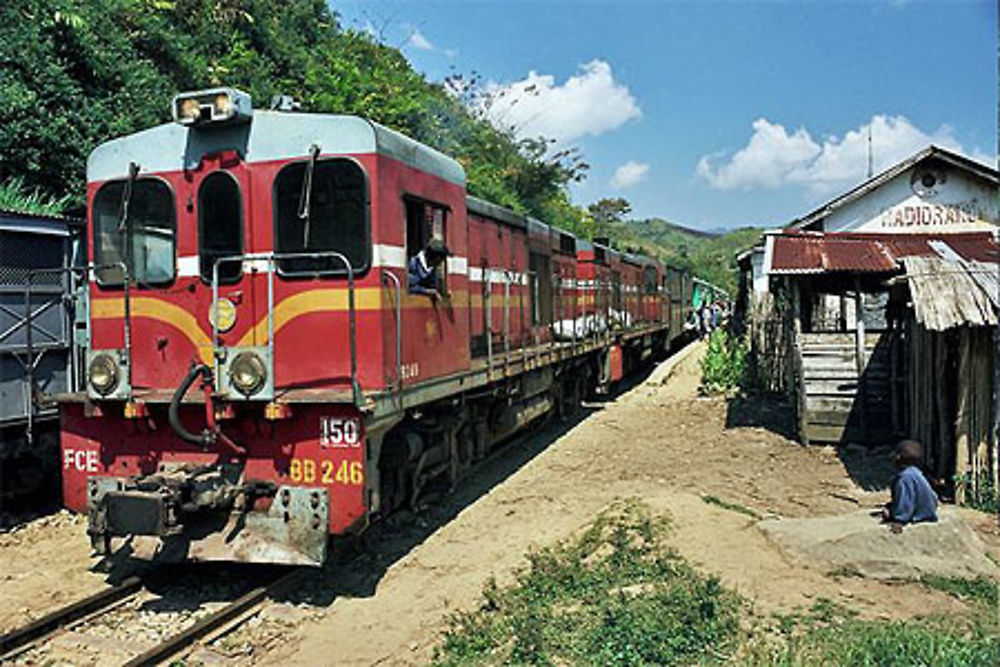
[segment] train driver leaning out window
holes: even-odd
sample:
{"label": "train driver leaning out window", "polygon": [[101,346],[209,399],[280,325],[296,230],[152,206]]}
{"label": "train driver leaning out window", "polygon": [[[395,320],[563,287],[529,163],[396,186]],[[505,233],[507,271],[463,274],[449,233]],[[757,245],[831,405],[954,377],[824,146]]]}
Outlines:
{"label": "train driver leaning out window", "polygon": [[434,302],[441,298],[439,282],[439,275],[437,270],[445,261],[451,253],[443,241],[439,239],[432,239],[424,248],[409,260],[408,267],[408,289],[411,294],[424,294],[430,297]]}

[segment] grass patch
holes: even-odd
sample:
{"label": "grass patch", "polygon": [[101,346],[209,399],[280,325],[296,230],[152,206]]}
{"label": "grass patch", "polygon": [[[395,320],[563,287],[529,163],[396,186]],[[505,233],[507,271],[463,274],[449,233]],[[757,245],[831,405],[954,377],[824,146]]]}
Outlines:
{"label": "grass patch", "polygon": [[948,577],[929,575],[922,578],[921,582],[926,586],[946,593],[961,600],[985,606],[994,609],[998,607],[998,583],[990,578],[982,576],[973,579],[956,577]]}
{"label": "grass patch", "polygon": [[714,505],[727,510],[743,514],[758,520],[762,519],[762,515],[752,509],[740,504],[724,500],[713,495],[705,494],[700,497],[706,504]]}
{"label": "grass patch", "polygon": [[492,580],[485,588],[480,609],[452,617],[443,644],[435,657],[436,665],[523,664],[625,665],[714,663],[725,661],[737,641],[739,598],[723,589],[717,579],[699,574],[664,543],[667,522],[652,518],[646,508],[633,500],[609,507],[580,537],[529,555],[529,568],[519,573],[513,586],[501,588]]}
{"label": "grass patch", "polygon": [[991,632],[980,626],[962,631],[939,626],[927,621],[872,621],[848,620],[838,624],[813,628],[778,645],[761,646],[744,660],[746,664],[763,667],[771,665],[793,667],[805,667],[835,665],[894,667],[932,666],[939,667],[995,667],[1000,659],[1000,642],[995,631]]}

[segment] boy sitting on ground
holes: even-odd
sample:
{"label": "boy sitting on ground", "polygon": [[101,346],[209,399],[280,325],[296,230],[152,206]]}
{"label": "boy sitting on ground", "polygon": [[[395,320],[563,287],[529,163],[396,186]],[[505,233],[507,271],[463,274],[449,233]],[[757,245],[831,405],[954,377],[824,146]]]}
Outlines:
{"label": "boy sitting on ground", "polygon": [[897,446],[893,461],[898,472],[893,479],[891,501],[882,511],[882,520],[892,523],[892,530],[897,533],[901,531],[903,525],[909,523],[937,521],[937,497],[920,468],[922,460],[922,448],[919,442],[912,440],[903,440]]}

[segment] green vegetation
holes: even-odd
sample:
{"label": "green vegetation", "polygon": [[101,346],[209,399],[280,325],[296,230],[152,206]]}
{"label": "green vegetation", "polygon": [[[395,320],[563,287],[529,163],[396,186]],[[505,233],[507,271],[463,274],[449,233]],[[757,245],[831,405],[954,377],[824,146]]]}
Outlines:
{"label": "green vegetation", "polygon": [[954,479],[957,487],[961,486],[965,488],[964,506],[990,514],[996,514],[998,510],[998,500],[996,490],[988,473],[983,473],[979,475],[978,484],[972,484],[972,474],[957,475]]}
{"label": "green vegetation", "polygon": [[704,494],[700,497],[705,503],[717,506],[724,509],[746,515],[756,520],[763,518],[759,513],[743,505],[724,500],[713,495]]}
{"label": "green vegetation", "polygon": [[922,578],[922,583],[929,587],[946,593],[964,601],[976,603],[990,609],[997,609],[998,601],[998,587],[1000,583],[986,577],[980,577],[973,579],[954,577],[946,577],[930,575]]}
{"label": "green vegetation", "polygon": [[41,192],[37,189],[30,190],[25,186],[22,177],[14,177],[0,184],[0,210],[31,214],[46,215],[59,215],[67,208],[70,202],[70,196],[65,196],[58,198]]}
{"label": "green vegetation", "polygon": [[566,184],[582,177],[587,167],[573,150],[549,155],[545,139],[522,140],[476,116],[462,100],[414,71],[399,50],[379,43],[366,34],[342,28],[324,0],[7,0],[0,9],[0,182],[19,176],[27,187],[59,199],[68,194],[76,205],[83,204],[86,155],[100,142],[169,121],[169,101],[176,92],[222,84],[242,88],[252,95],[257,106],[266,106],[274,94],[289,94],[301,102],[304,111],[360,114],[394,128],[457,158],[466,168],[471,193],[574,230],[582,226],[586,212],[569,204]]}
{"label": "green vegetation", "polygon": [[971,629],[950,628],[945,625],[928,621],[864,621],[852,619],[813,628],[784,642],[758,648],[744,661],[750,665],[798,667],[836,665],[895,667],[932,666],[939,667],[994,667],[1000,658],[1000,641],[995,633],[979,626]]}
{"label": "green vegetation", "polygon": [[[915,665],[974,666],[994,666],[1000,656],[1000,638],[997,634],[995,608],[990,606],[977,607],[971,614],[952,614],[907,621],[867,621],[859,619],[854,611],[822,597],[806,612],[777,616],[778,639],[767,636],[760,626],[755,626],[739,662],[757,667],[771,666],[806,667],[832,665],[852,665],[890,667],[910,667]],[[940,580],[941,585],[962,591],[968,585],[981,594],[982,581],[958,583],[963,580]]]}
{"label": "green vegetation", "polygon": [[748,348],[745,340],[734,335],[721,327],[711,333],[706,353],[701,362],[702,374],[701,388],[703,392],[710,395],[739,390],[746,391],[752,389],[752,368],[748,361]]}
{"label": "green vegetation", "polygon": [[722,588],[716,579],[700,575],[664,544],[665,522],[651,518],[646,508],[633,501],[613,506],[596,520],[578,539],[529,555],[530,567],[519,574],[515,585],[501,589],[493,581],[485,588],[483,605],[476,611],[454,616],[435,662],[440,665],[495,664],[567,664],[618,665],[715,663],[725,661],[736,642],[738,599]]}

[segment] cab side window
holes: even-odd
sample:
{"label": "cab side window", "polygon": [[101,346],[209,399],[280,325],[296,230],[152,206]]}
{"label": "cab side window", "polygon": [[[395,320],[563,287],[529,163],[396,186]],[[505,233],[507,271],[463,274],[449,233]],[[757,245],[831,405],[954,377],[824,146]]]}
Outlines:
{"label": "cab side window", "polygon": [[[206,176],[198,190],[198,229],[200,273],[203,280],[212,283],[216,261],[222,258],[241,255],[243,251],[243,209],[239,186],[235,178],[227,172],[218,171]],[[226,261],[218,264],[219,283],[231,283],[238,280],[242,272],[242,261]]]}
{"label": "cab side window", "polygon": [[[432,238],[445,242],[447,225],[448,210],[446,206],[407,195],[404,199],[406,222],[406,253],[408,262],[425,248]],[[446,286],[446,273],[445,266],[443,263],[438,269],[438,285],[442,288]]]}

